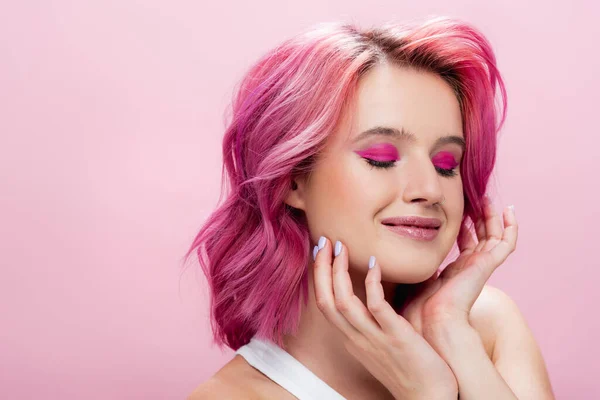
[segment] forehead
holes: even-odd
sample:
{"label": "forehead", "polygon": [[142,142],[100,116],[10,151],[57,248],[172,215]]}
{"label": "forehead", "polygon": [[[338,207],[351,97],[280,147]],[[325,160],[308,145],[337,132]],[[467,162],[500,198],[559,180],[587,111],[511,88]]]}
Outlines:
{"label": "forehead", "polygon": [[413,133],[419,142],[425,145],[432,143],[441,136],[452,135],[463,137],[462,119],[459,104],[455,94],[449,84],[436,74],[383,63],[374,67],[361,77],[358,86],[355,100],[345,112],[336,141],[341,142],[352,141],[363,131],[378,126],[386,126]]}

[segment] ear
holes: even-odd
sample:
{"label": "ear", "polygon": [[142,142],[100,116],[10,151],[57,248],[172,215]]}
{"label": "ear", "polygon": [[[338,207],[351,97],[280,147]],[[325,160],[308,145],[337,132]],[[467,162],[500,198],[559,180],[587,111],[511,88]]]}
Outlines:
{"label": "ear", "polygon": [[290,190],[284,201],[286,204],[296,209],[305,210],[306,200],[306,187],[307,181],[302,177],[298,176],[293,178],[290,184]]}

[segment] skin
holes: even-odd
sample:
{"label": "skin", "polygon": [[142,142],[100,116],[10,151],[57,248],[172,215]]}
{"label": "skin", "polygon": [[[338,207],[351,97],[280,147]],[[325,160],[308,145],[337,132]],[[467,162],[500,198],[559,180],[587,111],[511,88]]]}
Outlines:
{"label": "skin", "polygon": [[[349,259],[350,269],[357,278],[366,273],[369,257],[374,254],[382,266],[382,281],[391,283],[385,287],[390,295],[397,283],[413,283],[425,281],[435,272],[450,250],[457,236],[464,207],[462,184],[459,168],[455,177],[443,177],[436,171],[435,166],[448,166],[445,157],[454,157],[458,162],[462,156],[462,149],[454,143],[433,148],[434,142],[441,136],[450,134],[462,137],[462,121],[458,102],[451,88],[437,75],[417,72],[388,65],[377,67],[367,73],[360,81],[356,108],[347,113],[339,129],[331,136],[326,148],[309,179],[297,181],[298,189],[290,193],[288,204],[305,211],[314,244],[322,234],[334,243],[339,240],[350,249]],[[433,242],[422,242],[400,237],[381,224],[382,218],[411,215],[439,218],[443,223],[438,236]],[[353,141],[360,133],[377,125],[407,130],[417,136],[417,142],[373,135],[358,142]],[[384,169],[372,168],[359,153],[371,153],[371,159],[391,159],[386,150],[390,147],[396,149],[399,157],[394,168]],[[444,199],[443,205],[435,204]]]}
{"label": "skin", "polygon": [[[432,159],[451,154],[459,161],[463,150],[455,144],[432,147],[439,137],[450,134],[462,137],[462,121],[458,102],[451,88],[437,75],[419,72],[383,64],[368,72],[360,82],[355,109],[348,112],[338,130],[332,135],[312,174],[304,180],[297,180],[298,189],[290,193],[287,204],[305,211],[314,243],[323,235],[333,243],[339,239],[348,249],[349,273],[352,281],[354,294],[366,305],[365,279],[370,256],[375,255],[380,266],[386,301],[391,302],[397,283],[413,283],[425,281],[434,274],[450,250],[458,234],[464,206],[461,176],[445,177],[437,173]],[[296,337],[290,337],[286,343],[289,352],[316,373],[346,398],[379,399],[391,398],[390,394],[345,347],[345,336],[332,324],[327,321],[316,328],[312,323]],[[437,238],[429,242],[402,237],[392,232],[380,222],[385,217],[412,215],[439,218],[442,222]],[[383,144],[395,147],[400,158],[392,169],[373,169],[358,152],[383,153]],[[373,135],[356,143],[355,139],[362,132],[376,126],[403,128],[416,136],[417,142]],[[303,315],[309,322],[316,313],[314,308]],[[305,355],[308,348],[315,352],[310,359]],[[389,158],[386,151],[380,158]],[[339,365],[345,366],[343,373],[339,369]]]}
{"label": "skin", "polygon": [[[370,255],[376,257],[382,297],[391,304],[393,294],[399,283],[417,283],[426,281],[434,275],[456,240],[464,208],[462,185],[459,166],[454,177],[443,176],[435,167],[449,168],[459,163],[463,153],[460,145],[453,143],[435,146],[436,139],[448,135],[462,136],[462,121],[458,102],[450,86],[439,76],[391,65],[378,65],[364,75],[359,84],[357,102],[344,115],[336,131],[332,133],[311,175],[295,179],[297,188],[289,193],[286,203],[305,212],[314,244],[322,235],[328,238],[326,248],[330,253],[337,239],[343,243],[349,281],[354,295],[366,306],[367,298],[365,283]],[[468,321],[480,337],[486,357],[502,366],[498,370],[517,395],[527,394],[534,398],[552,398],[549,382],[540,352],[515,304],[499,290],[486,285],[467,316]],[[315,279],[324,279],[309,272],[309,305],[302,313],[298,333],[285,338],[286,350],[334,389],[348,399],[391,399],[394,395],[346,348],[347,336],[321,311],[315,296]],[[189,399],[200,399],[218,395],[234,398],[266,398],[295,399],[292,395],[247,364],[241,356],[237,355],[191,395]],[[383,218],[409,215],[439,218],[443,222],[434,241],[419,241],[397,235],[380,223]],[[414,140],[375,135],[356,142],[359,133],[376,126],[382,126],[405,130],[414,134]],[[516,340],[528,343],[519,353],[519,365],[531,375],[516,374],[510,354]],[[388,169],[373,168],[364,157],[387,161],[396,159],[394,166]],[[532,386],[532,380],[541,383]]]}

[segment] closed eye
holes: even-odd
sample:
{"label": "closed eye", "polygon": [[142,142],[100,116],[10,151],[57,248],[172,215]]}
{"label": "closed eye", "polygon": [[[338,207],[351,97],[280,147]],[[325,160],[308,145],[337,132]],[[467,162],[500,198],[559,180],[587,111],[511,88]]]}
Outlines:
{"label": "closed eye", "polygon": [[[380,161],[367,158],[363,159],[372,167],[378,169],[388,169],[394,167],[396,163],[396,160],[390,161]],[[456,168],[448,169],[442,168],[436,166],[435,168],[438,174],[444,177],[453,177],[457,175]]]}
{"label": "closed eye", "polygon": [[370,165],[375,168],[382,169],[386,169],[395,166],[396,160],[392,161],[380,161],[367,158],[364,158],[366,162]]}
{"label": "closed eye", "polygon": [[446,169],[438,167],[435,167],[437,172],[441,175],[447,177],[452,177],[457,175],[457,173],[456,168],[450,169]]}

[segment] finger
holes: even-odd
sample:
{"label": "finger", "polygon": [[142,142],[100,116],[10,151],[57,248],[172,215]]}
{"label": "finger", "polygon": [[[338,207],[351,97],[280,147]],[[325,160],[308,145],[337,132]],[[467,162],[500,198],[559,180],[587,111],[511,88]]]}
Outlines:
{"label": "finger", "polygon": [[505,261],[509,254],[513,252],[516,247],[516,243],[518,232],[518,226],[513,212],[508,207],[503,212],[505,226],[502,238],[491,250],[479,253],[477,258],[478,260],[474,268],[465,268],[466,273],[470,275],[470,279],[465,279],[459,291],[467,296],[463,297],[473,300],[468,306],[471,307],[486,283],[489,279],[497,267]]}
{"label": "finger", "polygon": [[486,239],[486,243],[481,250],[486,251],[497,243],[498,240],[501,240],[503,233],[503,229],[501,217],[497,213],[491,202],[488,202],[486,206],[484,211],[486,232],[487,236]]}
{"label": "finger", "polygon": [[357,338],[360,334],[340,312],[336,309],[333,290],[332,275],[332,250],[330,241],[323,236],[319,240],[319,244],[314,263],[313,273],[314,279],[315,302],[319,310],[323,313],[327,320],[335,326],[346,335],[346,337],[353,340]]}
{"label": "finger", "polygon": [[486,237],[484,241],[477,247],[476,246],[476,251],[487,251],[494,247],[502,237],[503,230],[501,218],[496,211],[490,199],[486,203],[484,209],[485,227]]}
{"label": "finger", "polygon": [[333,280],[334,302],[337,310],[349,321],[351,325],[365,336],[370,338],[374,338],[380,335],[382,331],[377,321],[360,299],[354,293],[351,279],[348,270],[348,249],[338,240],[335,250],[339,250],[339,254],[334,258],[333,265]]}
{"label": "finger", "polygon": [[518,225],[513,207],[508,207],[504,209],[503,215],[505,228],[501,240],[496,245],[496,246],[489,251],[492,256],[494,262],[498,267],[516,248],[516,244],[518,237]]}
{"label": "finger", "polygon": [[475,230],[478,244],[477,245],[474,251],[479,251],[478,246],[480,246],[482,242],[484,242],[487,236],[484,219],[484,216],[481,216],[477,221],[475,225]]}
{"label": "finger", "polygon": [[473,252],[476,247],[477,243],[474,238],[470,228],[465,231],[464,235],[459,243],[457,243],[459,248],[460,253]]}
{"label": "finger", "polygon": [[391,305],[385,300],[383,288],[381,284],[381,268],[375,257],[371,257],[370,262],[370,268],[365,279],[365,284],[367,299],[367,308],[381,327],[382,331],[395,337],[401,339],[407,337],[408,332],[414,331],[412,325],[403,317],[397,314]]}
{"label": "finger", "polygon": [[486,221],[486,210],[491,202],[490,196],[485,195],[483,199],[483,214],[479,216],[479,217],[475,225],[476,230],[476,234],[478,242],[476,248],[475,246],[474,252],[480,252],[483,247],[486,243],[487,238]]}

